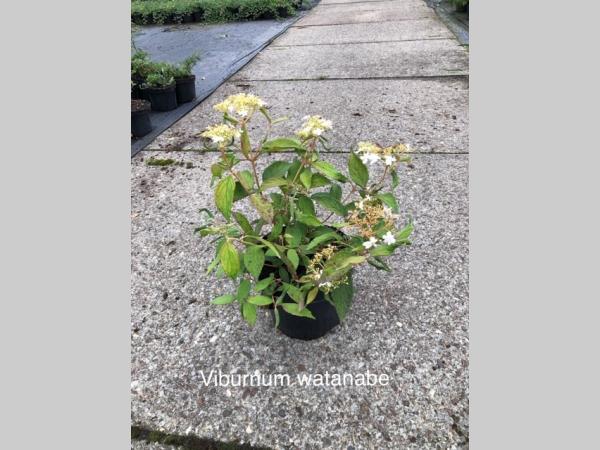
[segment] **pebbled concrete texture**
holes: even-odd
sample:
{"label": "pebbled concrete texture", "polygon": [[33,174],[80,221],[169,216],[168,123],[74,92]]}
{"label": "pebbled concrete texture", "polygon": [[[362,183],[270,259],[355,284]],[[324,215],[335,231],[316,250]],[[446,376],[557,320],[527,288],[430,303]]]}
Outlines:
{"label": "pebbled concrete texture", "polygon": [[[132,423],[148,428],[224,441],[238,440],[275,449],[413,450],[469,448],[468,375],[468,52],[449,36],[436,15],[419,0],[370,1],[322,0],[319,6],[250,63],[236,78],[228,81],[198,107],[152,143],[154,150],[141,152],[132,161]],[[344,170],[348,151],[360,140],[373,140],[383,144],[406,142],[413,147],[413,166],[401,169],[398,195],[403,220],[412,215],[416,227],[413,242],[388,260],[394,273],[377,272],[371,266],[361,267],[355,275],[355,301],[345,323],[323,338],[312,342],[296,342],[275,331],[268,313],[263,311],[254,330],[246,326],[235,307],[214,307],[207,301],[232,290],[231,282],[204,274],[215,250],[192,233],[199,220],[198,209],[207,207],[213,210],[209,165],[218,157],[216,153],[181,150],[202,148],[195,134],[220,119],[211,106],[230,94],[251,91],[267,101],[274,116],[290,115],[290,120],[279,125],[275,135],[286,135],[297,129],[304,114],[321,114],[335,123],[330,139],[334,152],[324,154],[324,158]],[[391,376],[390,386],[352,387],[204,387],[200,373],[212,369],[241,373],[287,373],[293,378],[299,374],[372,372]],[[171,158],[183,164],[160,168],[145,165],[148,157]],[[378,42],[385,34],[406,42]],[[254,211],[242,202],[238,205],[252,218]],[[428,33],[445,39],[431,41]]]}
{"label": "pebbled concrete texture", "polygon": [[[394,271],[390,274],[379,273],[369,266],[360,268],[355,275],[355,301],[345,323],[318,341],[295,342],[274,330],[268,312],[261,313],[255,329],[248,328],[234,307],[216,307],[208,304],[209,299],[232,291],[231,283],[204,274],[214,249],[192,233],[198,222],[198,208],[212,207],[209,164],[218,158],[216,154],[173,152],[170,157],[194,166],[149,167],[144,160],[151,156],[164,157],[164,153],[145,152],[132,159],[132,423],[168,432],[247,442],[279,449],[396,449],[457,448],[468,444],[468,155],[415,155],[413,167],[400,170],[401,185],[397,190],[403,220],[412,215],[416,229],[413,242],[388,260]],[[202,387],[200,372],[212,369],[241,373],[287,373],[292,377],[304,373],[346,372],[351,374],[368,371],[391,376],[390,386],[354,387]],[[344,170],[347,155],[329,154],[324,158]]]}
{"label": "pebbled concrete texture", "polygon": [[284,80],[338,78],[347,79],[383,77],[415,77],[461,75],[468,73],[468,53],[454,40],[431,40],[425,41],[386,42],[313,46],[268,47],[255,58],[250,66],[246,66],[231,79],[235,81],[248,80]]}
{"label": "pebbled concrete texture", "polygon": [[300,20],[294,25],[299,26],[313,26],[343,24],[359,23],[368,22],[378,26],[379,23],[393,21],[412,20],[426,18],[435,18],[435,12],[422,1],[418,0],[404,1],[395,0],[390,1],[357,3],[318,5],[311,13]]}
{"label": "pebbled concrete texture", "polygon": [[178,447],[156,443],[151,443],[143,441],[133,440],[131,444],[131,450],[178,450]]}
{"label": "pebbled concrete texture", "polygon": [[369,23],[361,23],[342,25],[326,25],[318,27],[293,27],[273,42],[271,46],[323,45],[328,44],[343,44],[367,42],[387,42],[407,40],[416,40],[454,38],[451,32],[437,20],[428,18],[418,20],[398,22],[383,22],[375,26]]}
{"label": "pebbled concrete texture", "polygon": [[[440,152],[463,153],[468,151],[468,80],[459,78],[435,80],[336,80],[281,82],[242,82],[225,84],[197,108],[154,141],[149,148],[154,149],[202,149],[203,143],[196,135],[208,126],[221,120],[220,115],[211,108],[226,96],[240,92],[251,92],[263,98],[270,107],[271,114],[275,117],[289,116],[290,120],[275,126],[276,135],[290,135],[300,127],[302,117],[307,114],[319,114],[333,121],[334,128],[331,133],[331,144],[336,151],[350,151],[359,141],[370,140],[386,144],[401,142],[409,143],[415,152]],[[262,137],[264,121],[259,117],[252,122],[261,126],[253,132],[253,136]]]}

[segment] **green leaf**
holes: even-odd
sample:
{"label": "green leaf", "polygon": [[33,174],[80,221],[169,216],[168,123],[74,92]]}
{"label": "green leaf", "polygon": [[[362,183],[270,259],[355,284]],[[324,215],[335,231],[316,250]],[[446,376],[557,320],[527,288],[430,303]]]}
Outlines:
{"label": "green leaf", "polygon": [[316,297],[319,291],[319,287],[315,287],[309,291],[307,295],[306,301],[306,305],[309,305]]}
{"label": "green leaf", "polygon": [[249,192],[253,189],[254,185],[254,179],[252,173],[248,170],[244,170],[239,173],[239,177],[241,181],[242,185],[245,190]]}
{"label": "green leaf", "polygon": [[229,304],[233,302],[235,298],[233,294],[228,294],[226,295],[220,296],[214,299],[209,303],[217,305],[222,305]]}
{"label": "green leaf", "polygon": [[224,168],[218,163],[216,163],[211,165],[211,174],[215,177],[220,178],[224,171]]}
{"label": "green leaf", "polygon": [[289,162],[281,161],[276,161],[267,167],[263,172],[262,176],[263,182],[271,178],[281,178],[285,176],[291,164]]}
{"label": "green leaf", "polygon": [[261,189],[263,190],[288,184],[288,180],[278,177],[273,177],[275,178],[270,178],[265,181],[261,184]]}
{"label": "green leaf", "polygon": [[316,216],[299,212],[298,211],[297,217],[297,221],[298,221],[306,225],[314,227],[322,225],[322,223],[318,220]]}
{"label": "green leaf", "polygon": [[412,233],[414,229],[414,227],[412,223],[410,223],[406,226],[399,232],[395,235],[396,241],[399,243],[407,240]]}
{"label": "green leaf", "polygon": [[385,270],[383,271],[391,272],[391,270],[389,266],[383,261],[378,257],[367,258],[367,262],[374,267],[380,270]]}
{"label": "green leaf", "polygon": [[271,203],[266,200],[259,194],[251,194],[250,197],[250,201],[257,211],[262,219],[267,223],[271,223],[273,218],[273,208]]}
{"label": "green leaf", "polygon": [[288,313],[297,316],[302,317],[306,317],[311,319],[315,319],[312,313],[307,308],[300,309],[298,304],[294,303],[281,303],[281,307]]}
{"label": "green leaf", "polygon": [[349,309],[352,302],[353,293],[353,288],[351,283],[343,284],[339,286],[329,294],[334,305],[339,318],[341,323],[343,321]]}
{"label": "green leaf", "polygon": [[270,241],[275,241],[281,234],[283,230],[284,222],[284,217],[280,215],[279,215],[275,217],[275,223],[268,237]]}
{"label": "green leaf", "polygon": [[396,170],[394,168],[391,172],[392,184],[392,189],[395,189],[399,184],[399,178]]}
{"label": "green leaf", "polygon": [[311,198],[317,202],[322,206],[327,209],[344,218],[347,214],[347,208],[331,194],[326,192],[318,192],[320,193],[313,194]]}
{"label": "green leaf", "polygon": [[241,139],[241,148],[242,154],[247,157],[250,154],[251,150],[251,146],[249,136],[245,125],[242,126]]}
{"label": "green leaf", "polygon": [[382,194],[377,194],[377,198],[381,200],[384,204],[391,208],[394,213],[398,213],[399,209],[397,202],[393,194],[389,193],[386,193]]}
{"label": "green leaf", "polygon": [[311,185],[313,189],[316,188],[328,185],[330,182],[328,179],[319,173],[313,173],[311,181]]}
{"label": "green leaf", "polygon": [[290,261],[295,269],[297,269],[299,264],[299,257],[297,253],[294,249],[289,249],[287,252],[287,256]]}
{"label": "green leaf", "polygon": [[253,229],[250,223],[246,217],[240,212],[234,212],[234,217],[237,222],[245,233],[249,235],[253,235],[255,234]]}
{"label": "green leaf", "polygon": [[253,296],[249,298],[248,297],[248,302],[255,305],[260,306],[264,306],[269,305],[273,303],[273,298],[260,295],[256,295],[258,296]]}
{"label": "green leaf", "polygon": [[330,179],[343,182],[347,181],[346,177],[340,172],[331,164],[327,162],[323,161],[317,161],[313,163],[313,167],[319,172],[326,177]]}
{"label": "green leaf", "polygon": [[258,246],[251,246],[244,252],[244,264],[248,272],[256,278],[258,278],[262,270],[265,260],[265,256],[263,250]]}
{"label": "green leaf", "polygon": [[251,285],[249,280],[245,279],[243,279],[240,284],[237,291],[236,296],[237,300],[240,301],[244,301],[248,296],[250,291]]}
{"label": "green leaf", "polygon": [[367,184],[369,179],[369,173],[367,168],[361,160],[355,153],[351,153],[348,164],[349,171],[350,177],[356,184],[364,188]]}
{"label": "green leaf", "polygon": [[342,190],[340,186],[336,184],[333,184],[330,189],[329,192],[333,198],[334,198],[339,201],[343,200],[342,199]]}
{"label": "green leaf", "polygon": [[297,204],[300,211],[305,214],[314,216],[316,214],[314,205],[311,199],[306,196],[302,195],[298,196]]}
{"label": "green leaf", "polygon": [[236,181],[235,184],[234,192],[233,197],[233,202],[236,202],[248,196],[249,194],[247,190],[242,186],[242,184]]}
{"label": "green leaf", "polygon": [[279,258],[280,256],[280,254],[276,247],[270,242],[262,238],[258,237],[257,238],[258,240],[268,248]]}
{"label": "green leaf", "polygon": [[289,297],[293,299],[296,303],[303,304],[304,300],[304,294],[300,289],[293,285],[288,283],[283,283],[286,287],[286,291]]}
{"label": "green leaf", "polygon": [[228,221],[230,220],[233,201],[233,195],[235,187],[235,179],[230,175],[221,180],[218,184],[215,191],[215,202],[217,207],[226,219]]}
{"label": "green leaf", "polygon": [[242,304],[242,314],[244,318],[249,324],[253,326],[255,324],[256,320],[257,311],[256,305],[251,304],[251,303],[246,302]]}
{"label": "green leaf", "polygon": [[321,244],[332,240],[341,240],[341,238],[337,233],[333,232],[329,232],[316,237],[310,241],[308,245],[306,246],[306,250],[309,251],[317,247]]}
{"label": "green leaf", "polygon": [[286,228],[284,236],[289,246],[294,248],[299,246],[301,242],[303,237],[306,233],[306,225],[299,223],[294,223]]}
{"label": "green leaf", "polygon": [[235,278],[239,272],[240,266],[239,256],[237,251],[233,244],[229,241],[225,241],[221,247],[219,252],[219,256],[222,268],[227,275],[232,278]]}
{"label": "green leaf", "polygon": [[306,188],[306,189],[310,189],[311,187],[312,178],[312,174],[309,168],[306,168],[301,172],[300,176],[300,180],[302,183]]}
{"label": "green leaf", "polygon": [[286,150],[306,150],[306,148],[297,140],[293,138],[275,138],[277,139],[270,140],[266,142],[262,145],[262,151],[269,152],[276,152]]}
{"label": "green leaf", "polygon": [[254,287],[254,290],[257,292],[264,290],[272,284],[274,280],[274,277],[272,273],[269,277],[259,281]]}
{"label": "green leaf", "polygon": [[395,250],[397,247],[397,245],[380,245],[370,250],[370,255],[373,256],[388,256],[392,254]]}

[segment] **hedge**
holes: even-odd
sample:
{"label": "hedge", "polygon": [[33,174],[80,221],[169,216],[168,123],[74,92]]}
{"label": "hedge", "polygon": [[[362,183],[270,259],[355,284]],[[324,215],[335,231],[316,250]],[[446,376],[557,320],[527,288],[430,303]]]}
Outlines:
{"label": "hedge", "polygon": [[213,23],[218,22],[239,21],[263,19],[277,19],[293,15],[303,2],[302,0],[132,0],[131,7],[131,19],[136,24],[157,24],[191,22],[208,22]]}

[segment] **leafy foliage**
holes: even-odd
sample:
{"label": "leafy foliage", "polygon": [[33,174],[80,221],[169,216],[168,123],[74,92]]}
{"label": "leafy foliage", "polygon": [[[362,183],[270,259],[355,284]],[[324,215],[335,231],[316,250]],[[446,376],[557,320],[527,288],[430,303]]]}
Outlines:
{"label": "leafy foliage", "polygon": [[[207,148],[219,151],[220,160],[212,166],[215,205],[223,219],[207,213],[208,219],[196,230],[202,237],[211,236],[216,246],[216,254],[208,270],[228,276],[238,284],[237,291],[216,298],[211,302],[219,305],[237,303],[244,318],[252,325],[257,319],[257,308],[268,306],[280,307],[288,313],[302,317],[315,318],[307,307],[320,293],[334,305],[341,321],[346,316],[353,294],[351,271],[360,264],[368,263],[380,270],[391,271],[382,258],[391,255],[398,247],[410,244],[409,238],[414,228],[410,222],[401,228],[396,227],[400,209],[393,192],[385,192],[385,185],[396,187],[398,180],[397,167],[410,160],[403,145],[382,148],[375,144],[360,143],[358,150],[350,155],[346,174],[329,162],[322,160],[320,152],[327,142],[322,134],[331,128],[331,122],[317,116],[306,117],[302,128],[295,137],[270,137],[272,126],[276,121],[270,115],[262,100],[250,94],[237,94],[214,107],[223,114],[223,124],[210,127],[201,134],[207,141]],[[261,115],[268,125],[266,135],[257,141],[249,137],[250,121]],[[267,154],[283,152],[286,156],[270,164],[259,174],[258,161]],[[242,200],[253,210],[253,219],[235,208]],[[379,174],[370,173],[369,168],[376,164],[385,164]]]}
{"label": "leafy foliage", "polygon": [[238,21],[264,19],[277,19],[290,16],[301,6],[302,2],[298,0],[131,0],[131,19],[136,24],[151,24],[180,23],[185,21],[218,22]]}

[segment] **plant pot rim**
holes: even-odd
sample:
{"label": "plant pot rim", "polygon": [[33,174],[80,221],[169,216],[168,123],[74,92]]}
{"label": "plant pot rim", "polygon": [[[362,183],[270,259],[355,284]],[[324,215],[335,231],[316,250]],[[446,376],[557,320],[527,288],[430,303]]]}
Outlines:
{"label": "plant pot rim", "polygon": [[192,75],[180,77],[176,77],[175,79],[176,83],[181,82],[183,82],[195,80],[196,76],[197,75],[192,74]]}
{"label": "plant pot rim", "polygon": [[167,86],[157,87],[147,87],[143,89],[149,92],[163,92],[171,90],[175,88],[176,87],[176,83],[175,82]]}

